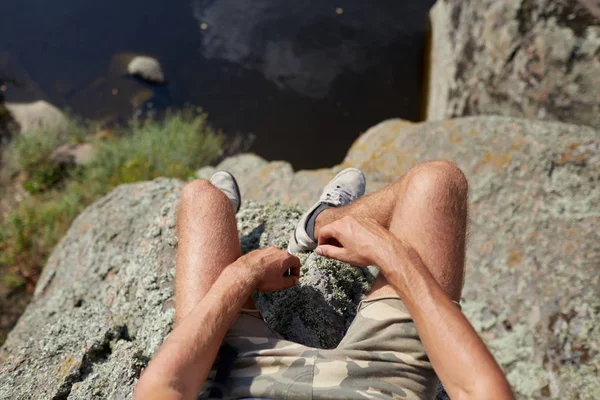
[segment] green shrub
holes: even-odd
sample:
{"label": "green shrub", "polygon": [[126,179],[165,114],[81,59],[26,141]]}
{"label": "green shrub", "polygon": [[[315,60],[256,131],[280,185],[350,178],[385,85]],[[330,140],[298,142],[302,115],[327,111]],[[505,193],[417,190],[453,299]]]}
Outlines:
{"label": "green shrub", "polygon": [[13,175],[22,173],[26,176],[22,187],[31,192],[40,192],[50,189],[65,178],[68,172],[64,166],[57,165],[51,158],[53,153],[60,145],[81,142],[85,136],[85,131],[71,120],[65,130],[51,129],[40,129],[16,136],[12,141],[6,154],[7,162],[6,168],[8,173]]}
{"label": "green shrub", "polygon": [[113,186],[120,184],[152,179],[161,176],[175,177],[185,179],[193,175],[196,169],[210,162],[220,155],[223,143],[222,136],[216,134],[206,126],[206,117],[202,114],[195,114],[189,110],[178,113],[169,113],[163,121],[135,122],[117,138],[97,144],[93,159],[86,171],[86,179],[106,182]]}
{"label": "green shrub", "polygon": [[74,218],[93,198],[93,194],[78,182],[70,182],[61,190],[53,190],[28,197],[19,202],[14,209],[10,211],[0,226],[0,267],[4,267],[2,274],[2,280],[10,286],[15,287],[21,286],[27,279],[35,280],[51,250],[68,228]]}
{"label": "green shrub", "polygon": [[152,179],[161,176],[189,179],[195,170],[209,163],[222,153],[223,137],[206,126],[206,116],[195,110],[188,109],[181,112],[168,114],[164,120],[134,123],[110,139],[93,141],[93,151],[90,161],[81,167],[68,171],[56,170],[49,157],[57,146],[76,140],[81,140],[83,131],[74,129],[69,135],[60,135],[50,132],[33,132],[15,141],[10,145],[13,167],[17,172],[26,174],[27,178],[22,185],[31,193],[13,208],[0,223],[0,275],[4,283],[12,287],[22,286],[29,277],[38,275],[50,252],[66,231],[75,217],[89,204],[105,194],[116,185]]}

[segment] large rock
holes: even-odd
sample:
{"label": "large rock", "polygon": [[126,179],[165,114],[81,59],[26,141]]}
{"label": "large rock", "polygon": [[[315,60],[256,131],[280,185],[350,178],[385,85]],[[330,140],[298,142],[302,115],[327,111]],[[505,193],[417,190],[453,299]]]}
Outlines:
{"label": "large rock", "polygon": [[[597,228],[600,221],[600,138],[597,131],[586,127],[494,117],[476,117],[437,123],[410,124],[395,119],[379,124],[356,141],[343,164],[330,170],[293,172],[284,168],[277,174],[294,183],[277,188],[268,167],[283,168],[252,156],[236,158],[230,165],[238,168],[238,177],[249,193],[265,179],[272,189],[264,198],[306,198],[298,192],[312,185],[317,193],[322,182],[345,165],[357,165],[367,173],[370,191],[390,181],[418,161],[443,158],[455,160],[465,172],[470,184],[470,228],[463,310],[503,367],[519,398],[569,398],[592,399],[599,392],[600,338],[600,235]],[[136,377],[173,325],[172,290],[174,245],[174,216],[181,183],[159,179],[150,183],[122,186],[86,210],[75,222],[50,259],[36,288],[35,298],[0,351],[0,398],[117,398],[130,396]],[[313,256],[303,256],[302,287],[259,299],[258,303],[270,323],[285,336],[300,342],[327,347],[334,345],[353,316],[354,306],[367,286],[367,279],[356,270]],[[294,206],[262,205],[247,202],[238,215],[244,248],[271,244],[283,246],[300,213]],[[264,171],[264,176],[256,175],[254,168]]]}
{"label": "large rock", "polygon": [[[344,166],[358,166],[367,176],[367,191],[372,191],[388,183],[418,162],[435,159],[452,159],[463,169],[470,183],[470,228],[466,285],[464,292],[464,312],[491,347],[521,398],[571,397],[594,398],[591,394],[599,392],[600,289],[597,272],[600,266],[600,235],[597,228],[600,221],[600,135],[594,129],[556,123],[540,122],[498,117],[471,117],[442,122],[413,124],[400,120],[388,120],[370,129],[354,143],[343,163],[329,170],[291,172],[291,167],[281,162],[268,163],[254,155],[241,155],[224,161],[216,169],[228,169],[237,176],[244,196],[263,200],[272,199],[299,202],[306,207],[314,202],[325,182]],[[199,170],[201,177],[209,176],[214,168]],[[284,183],[277,183],[277,176],[281,176]]]}
{"label": "large rock", "polygon": [[25,133],[40,129],[66,129],[68,122],[65,114],[56,107],[43,100],[30,103],[6,103],[5,106],[12,115],[15,121],[19,124],[21,133]]}
{"label": "large rock", "polygon": [[486,0],[474,1],[452,0],[438,0],[431,12],[432,36],[430,58],[430,74],[427,115],[428,120],[439,120],[460,116],[489,114],[558,121],[600,127],[600,13],[600,4],[593,0],[520,0],[506,1]]}
{"label": "large rock", "polygon": [[[174,219],[182,183],[172,180],[160,179],[153,182],[122,186],[90,207],[78,217],[49,260],[38,283],[33,300],[0,351],[0,399],[52,398],[57,399],[126,398],[131,395],[135,379],[171,329],[174,315],[172,286],[176,243]],[[261,296],[258,300],[266,318],[277,329],[289,338],[311,345],[326,347],[334,347],[354,316],[356,304],[368,286],[367,280],[360,270],[311,255],[303,257],[303,275],[300,286],[283,293]],[[238,215],[243,250],[272,245],[284,246],[301,210],[287,206],[246,204]]]}

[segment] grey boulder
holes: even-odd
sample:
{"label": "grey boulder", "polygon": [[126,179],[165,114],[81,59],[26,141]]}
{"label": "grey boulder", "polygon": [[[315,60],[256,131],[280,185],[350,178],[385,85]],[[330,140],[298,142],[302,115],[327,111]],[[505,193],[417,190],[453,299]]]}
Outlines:
{"label": "grey boulder", "polygon": [[6,103],[5,107],[11,114],[13,119],[18,123],[22,134],[40,129],[48,130],[53,129],[65,130],[68,124],[65,114],[53,105],[43,100],[39,100],[31,103]]}
{"label": "grey boulder", "polygon": [[154,58],[146,56],[136,56],[129,62],[127,67],[128,73],[151,83],[161,84],[165,82],[165,77],[161,66],[158,60]]}
{"label": "grey boulder", "polygon": [[557,121],[600,127],[600,14],[599,2],[590,0],[522,0],[508,1],[486,0],[471,1],[453,0],[438,0],[430,13],[432,27],[430,61],[430,73],[427,114],[427,120],[437,120],[470,115],[498,115]]}
{"label": "grey boulder", "polygon": [[308,207],[318,198],[321,187],[342,168],[353,165],[366,174],[368,193],[386,185],[416,163],[429,160],[446,159],[456,162],[466,174],[470,187],[470,227],[467,258],[466,282],[463,294],[463,311],[495,355],[519,398],[570,398],[593,399],[600,390],[597,365],[600,361],[600,287],[598,273],[600,266],[600,160],[600,135],[597,130],[580,126],[502,117],[468,117],[443,122],[411,123],[400,120],[387,120],[371,128],[355,142],[342,163],[330,169],[293,171],[287,162],[265,162],[254,155],[241,155],[225,160],[217,167],[199,170],[199,176],[207,176],[215,169],[228,169],[237,176],[244,197],[264,201],[271,199],[296,202]]}
{"label": "grey boulder", "polygon": [[[152,182],[121,186],[86,210],[78,217],[51,256],[39,281],[32,301],[0,351],[0,398],[35,399],[39,398],[74,399],[106,398],[115,399],[129,398],[141,371],[173,327],[173,296],[174,260],[176,243],[174,219],[182,183],[174,180],[159,179]],[[332,347],[339,341],[354,316],[356,303],[368,287],[368,278],[360,270],[311,255],[302,255],[303,269],[300,286],[281,293],[259,296],[257,300],[267,320],[280,332],[293,340],[321,347]],[[244,251],[270,245],[287,246],[286,240],[300,214],[300,209],[288,206],[247,203],[237,216]]]}

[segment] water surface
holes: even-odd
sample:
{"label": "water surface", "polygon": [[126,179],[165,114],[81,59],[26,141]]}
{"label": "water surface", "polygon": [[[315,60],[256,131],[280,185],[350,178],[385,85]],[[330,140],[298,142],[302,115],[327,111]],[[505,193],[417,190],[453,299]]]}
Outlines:
{"label": "water surface", "polygon": [[[311,168],[329,166],[341,161],[351,143],[367,128],[387,118],[419,119],[425,19],[433,0],[379,1],[375,2],[349,1],[219,0],[106,0],[102,1],[78,0],[21,0],[3,2],[0,23],[0,73],[14,77],[24,85],[19,88],[9,86],[5,94],[9,101],[29,101],[41,98],[88,118],[125,121],[136,109],[148,107],[178,107],[188,104],[202,106],[209,114],[210,124],[226,133],[254,133],[256,138],[252,150],[268,159],[284,159],[292,162],[295,168]],[[159,59],[168,79],[167,86],[155,88],[125,76],[123,60],[131,53],[149,54]]]}

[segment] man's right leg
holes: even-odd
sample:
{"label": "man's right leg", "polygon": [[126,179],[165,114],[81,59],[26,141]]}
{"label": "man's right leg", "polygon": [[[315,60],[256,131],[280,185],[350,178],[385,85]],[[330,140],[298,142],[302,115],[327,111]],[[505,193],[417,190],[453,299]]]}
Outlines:
{"label": "man's right leg", "polygon": [[[320,213],[316,220],[314,233],[317,239],[320,229],[324,226],[347,215],[372,218],[414,247],[430,270],[436,280],[452,300],[459,301],[463,284],[467,219],[467,182],[462,172],[453,164],[442,161],[434,161],[417,165],[393,183],[344,207],[328,209]],[[395,291],[381,274],[375,281],[368,298],[396,295]]]}
{"label": "man's right leg", "polygon": [[[380,275],[375,282],[367,298],[360,303],[356,317],[338,347],[333,350],[321,350],[315,364],[314,398],[324,397],[355,398],[356,393],[372,393],[373,397],[388,398],[424,399],[434,397],[439,382],[434,371],[410,314],[392,286]],[[397,236],[409,243],[417,250],[439,284],[453,300],[458,301],[462,287],[467,209],[467,183],[461,171],[452,164],[444,162],[428,162],[417,166],[396,181],[381,190],[357,200],[344,207],[327,209],[316,218],[315,238],[323,226],[347,215],[373,218]]]}

